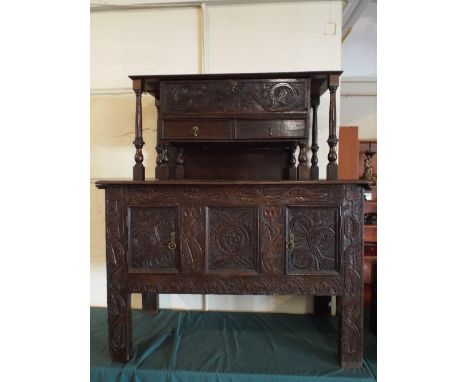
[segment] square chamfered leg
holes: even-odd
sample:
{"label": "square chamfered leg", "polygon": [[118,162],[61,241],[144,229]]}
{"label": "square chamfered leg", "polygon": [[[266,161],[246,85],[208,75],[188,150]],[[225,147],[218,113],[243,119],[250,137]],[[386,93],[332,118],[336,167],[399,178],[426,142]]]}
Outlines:
{"label": "square chamfered leg", "polygon": [[363,357],[363,307],[362,294],[360,293],[337,297],[339,321],[339,354],[341,366],[345,368],[357,368],[362,367]]}
{"label": "square chamfered leg", "polygon": [[131,299],[131,295],[127,289],[127,271],[128,249],[126,199],[127,195],[125,188],[114,188],[106,189],[106,253],[107,287],[108,327],[108,337],[109,349],[112,360],[120,362],[127,362],[131,356],[132,344]]}
{"label": "square chamfered leg", "polygon": [[142,304],[143,310],[154,313],[158,313],[159,311],[159,295],[156,293],[143,293],[142,296]]}
{"label": "square chamfered leg", "polygon": [[132,330],[131,307],[131,295],[127,293],[123,294],[108,292],[108,317],[109,349],[112,360],[118,362],[126,362],[132,357]]}

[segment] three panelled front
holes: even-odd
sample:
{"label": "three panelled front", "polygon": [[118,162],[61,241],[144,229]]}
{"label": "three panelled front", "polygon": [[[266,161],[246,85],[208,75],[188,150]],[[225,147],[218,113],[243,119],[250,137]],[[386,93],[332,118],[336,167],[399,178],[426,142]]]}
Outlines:
{"label": "three panelled front", "polygon": [[129,269],[131,273],[144,273],[221,276],[246,276],[250,275],[278,277],[286,275],[336,275],[340,269],[340,237],[341,233],[340,204],[280,203],[225,202],[221,203],[177,203],[173,204],[160,202],[153,204],[132,204],[128,205]]}

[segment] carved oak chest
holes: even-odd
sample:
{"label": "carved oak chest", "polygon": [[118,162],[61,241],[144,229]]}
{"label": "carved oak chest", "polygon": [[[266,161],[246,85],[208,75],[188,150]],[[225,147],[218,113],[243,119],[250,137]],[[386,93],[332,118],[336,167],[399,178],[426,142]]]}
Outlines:
{"label": "carved oak chest", "polygon": [[[315,296],[337,296],[340,320],[339,347],[341,366],[360,367],[362,362],[362,313],[363,190],[367,182],[336,180],[336,108],[335,97],[339,72],[305,72],[301,73],[168,76],[132,76],[136,97],[134,180],[124,181],[100,181],[95,185],[106,190],[106,245],[110,352],[114,360],[127,361],[132,352],[130,293],[143,293],[143,309],[157,311],[159,293],[306,295]],[[142,151],[143,147],[141,97],[143,90],[153,95],[158,112],[156,180],[145,180]],[[330,97],[327,180],[318,180],[317,109],[320,97],[328,88]],[[307,153],[310,148],[312,152],[310,165]]]}

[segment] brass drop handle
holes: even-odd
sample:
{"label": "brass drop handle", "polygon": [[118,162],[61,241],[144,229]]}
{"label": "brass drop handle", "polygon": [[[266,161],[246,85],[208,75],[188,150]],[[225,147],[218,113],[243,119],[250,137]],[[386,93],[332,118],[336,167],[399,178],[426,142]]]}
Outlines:
{"label": "brass drop handle", "polygon": [[271,127],[269,129],[269,136],[272,137],[273,135],[273,131]]}
{"label": "brass drop handle", "polygon": [[198,137],[198,135],[199,127],[197,126],[193,126],[192,128],[192,132],[194,137]]}
{"label": "brass drop handle", "polygon": [[286,249],[290,251],[294,249],[295,246],[294,235],[293,233],[289,233],[289,238],[286,244]]}
{"label": "brass drop handle", "polygon": [[170,235],[171,239],[169,243],[168,242],[168,247],[171,251],[175,250],[177,246],[175,240],[175,232],[171,232]]}

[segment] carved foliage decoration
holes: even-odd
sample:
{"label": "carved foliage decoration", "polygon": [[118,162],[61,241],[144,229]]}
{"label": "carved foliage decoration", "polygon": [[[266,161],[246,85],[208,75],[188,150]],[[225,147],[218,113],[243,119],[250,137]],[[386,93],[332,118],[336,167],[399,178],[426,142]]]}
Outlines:
{"label": "carved foliage decoration", "polygon": [[132,346],[131,341],[131,316],[129,295],[127,293],[126,279],[127,271],[127,227],[125,209],[125,189],[111,189],[106,190],[106,259],[107,281],[108,314],[109,336],[109,347],[114,359],[125,360],[127,359]]}
{"label": "carved foliage decoration", "polygon": [[339,258],[338,244],[339,236],[338,224],[339,218],[339,207],[321,207],[297,206],[297,207],[287,207],[288,215],[287,239],[292,241],[291,248],[287,250],[287,270],[288,274],[304,274],[318,272],[336,272]]}
{"label": "carved foliage decoration", "polygon": [[203,294],[221,294],[284,295],[339,295],[341,291],[339,276],[314,277],[312,276],[292,276],[272,277],[252,275],[248,276],[231,276],[227,277],[210,275],[206,275],[202,277],[181,276],[177,275],[170,276],[166,275],[139,275],[133,274],[129,283],[130,283],[130,291],[140,293],[180,293]]}
{"label": "carved foliage decoration", "polygon": [[184,207],[182,210],[181,252],[182,266],[182,272],[185,273],[203,272],[204,268],[205,242],[205,207]]}
{"label": "carved foliage decoration", "polygon": [[266,112],[307,111],[306,94],[307,80],[299,81],[280,81],[276,80],[254,81],[232,81],[221,80],[219,81],[207,81],[196,83],[164,83],[165,87],[163,104],[166,111],[195,113],[212,112]]}
{"label": "carved foliage decoration", "polygon": [[305,202],[317,204],[341,203],[342,195],[342,190],[340,185],[333,185],[325,187],[321,186],[315,186],[311,187],[299,186],[292,187],[288,185],[261,185],[254,187],[248,187],[231,185],[213,186],[203,186],[195,185],[193,186],[181,186],[177,187],[171,186],[145,187],[133,188],[129,189],[129,202],[135,204],[159,204],[163,201],[166,203],[211,203],[215,202],[230,203],[278,203],[283,204],[290,203]]}
{"label": "carved foliage decoration", "polygon": [[[179,232],[177,221],[177,207],[131,207],[129,211],[130,217],[130,268],[176,272],[178,271],[178,238]],[[170,245],[171,242],[176,245]]]}
{"label": "carved foliage decoration", "polygon": [[226,271],[231,273],[244,272],[257,272],[258,266],[258,224],[257,207],[208,207],[208,246],[207,261],[208,271]]}
{"label": "carved foliage decoration", "polygon": [[363,198],[362,189],[356,186],[345,186],[345,194],[342,213],[343,217],[343,257],[342,272],[343,296],[341,299],[341,341],[342,363],[352,364],[361,362],[363,351],[363,334],[362,330],[363,300],[362,302],[363,294],[362,259],[363,251],[363,217],[362,202]]}
{"label": "carved foliage decoration", "polygon": [[269,274],[280,276],[284,274],[284,217],[283,208],[278,206],[264,206],[261,210],[261,239],[262,245],[261,268],[262,274],[268,275]]}

